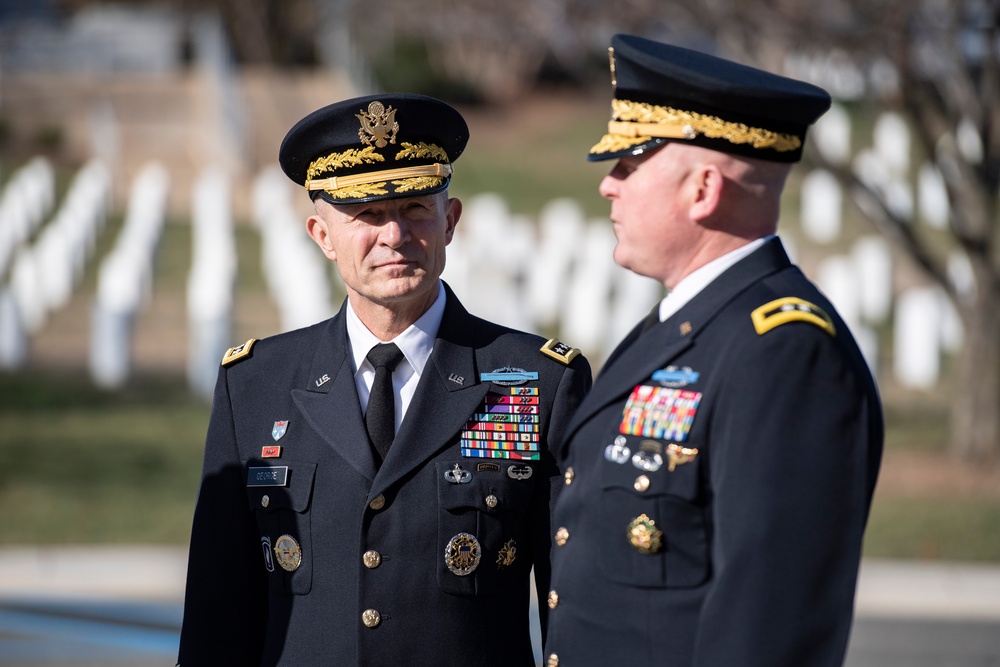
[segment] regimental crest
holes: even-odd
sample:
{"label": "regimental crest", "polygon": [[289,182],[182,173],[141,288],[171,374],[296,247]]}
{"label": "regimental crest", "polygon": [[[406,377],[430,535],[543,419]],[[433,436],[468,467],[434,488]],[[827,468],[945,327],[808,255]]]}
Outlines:
{"label": "regimental crest", "polygon": [[456,535],[448,542],[445,552],[445,563],[450,572],[459,576],[466,576],[474,571],[480,562],[481,554],[481,545],[475,536],[464,532]]}
{"label": "regimental crest", "polygon": [[288,420],[275,421],[271,433],[272,438],[276,441],[283,437],[286,433],[288,424]]}
{"label": "regimental crest", "polygon": [[629,522],[627,529],[627,536],[630,543],[637,552],[644,555],[656,554],[661,550],[663,533],[656,525],[657,524],[644,513]]}
{"label": "regimental crest", "polygon": [[388,144],[395,144],[396,134],[399,129],[399,125],[395,120],[396,110],[389,106],[387,110],[380,101],[374,101],[369,104],[367,113],[363,110],[355,116],[362,122],[358,134],[361,142],[366,145],[373,145],[379,148],[383,148]]}

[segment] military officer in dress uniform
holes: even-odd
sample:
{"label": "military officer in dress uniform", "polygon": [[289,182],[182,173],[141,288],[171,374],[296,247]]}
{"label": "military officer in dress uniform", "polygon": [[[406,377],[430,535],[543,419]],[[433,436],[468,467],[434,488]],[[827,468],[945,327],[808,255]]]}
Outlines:
{"label": "military officer in dress uniform", "polygon": [[439,276],[463,206],[446,193],[454,163],[466,145],[469,130],[459,112],[439,100],[418,95],[386,94],[348,100],[319,109],[293,126],[278,153],[284,173],[307,190],[316,208],[306,225],[311,238],[338,267],[349,295],[339,313],[327,322],[230,348],[222,362],[206,442],[203,477],[194,517],[179,665],[534,665],[529,630],[530,572],[533,566],[542,601],[549,587],[550,503],[562,482],[548,443],[560,437],[591,381],[589,365],[574,347],[489,323],[468,313]]}
{"label": "military officer in dress uniform", "polygon": [[829,95],[819,88],[697,52],[622,34],[612,40],[611,71],[616,84],[608,133],[590,152],[590,160],[618,160],[599,188],[611,203],[616,263],[665,284],[668,296],[613,352],[571,422],[562,449],[566,485],[556,504],[550,617],[544,660],[548,666],[662,665],[672,667],[812,667],[841,665],[849,632],[863,534],[881,455],[883,428],[879,397],[871,374],[851,334],[831,304],[788,258],[776,233],[782,187],[791,165],[800,158],[807,127],[831,105]]}

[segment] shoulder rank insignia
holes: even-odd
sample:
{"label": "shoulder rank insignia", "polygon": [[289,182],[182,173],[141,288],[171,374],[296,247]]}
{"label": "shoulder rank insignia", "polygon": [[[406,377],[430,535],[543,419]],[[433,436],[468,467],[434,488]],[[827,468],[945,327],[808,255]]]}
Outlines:
{"label": "shoulder rank insignia", "polygon": [[253,346],[258,340],[254,338],[249,338],[244,344],[229,348],[225,354],[221,363],[223,367],[227,367],[236,363],[250,356],[251,350]]}
{"label": "shoulder rank insignia", "polygon": [[836,335],[835,327],[831,319],[821,308],[807,301],[794,297],[787,297],[774,300],[754,310],[750,315],[757,333],[761,335],[777,327],[790,322],[800,321],[810,323],[821,328],[832,336]]}
{"label": "shoulder rank insignia", "polygon": [[574,358],[581,354],[580,350],[569,346],[555,339],[550,339],[539,349],[542,353],[568,366]]}

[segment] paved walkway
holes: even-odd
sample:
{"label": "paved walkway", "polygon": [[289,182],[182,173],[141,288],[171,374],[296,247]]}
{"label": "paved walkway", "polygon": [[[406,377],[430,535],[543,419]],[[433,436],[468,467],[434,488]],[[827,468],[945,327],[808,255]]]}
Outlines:
{"label": "paved walkway", "polygon": [[[99,547],[28,548],[0,548],[0,667],[86,667],[95,666],[164,667],[173,664],[180,622],[187,550],[175,547],[103,546]],[[848,667],[941,667],[968,667],[1000,664],[1000,565],[908,562],[866,561],[862,565],[857,598],[857,621],[847,662]]]}

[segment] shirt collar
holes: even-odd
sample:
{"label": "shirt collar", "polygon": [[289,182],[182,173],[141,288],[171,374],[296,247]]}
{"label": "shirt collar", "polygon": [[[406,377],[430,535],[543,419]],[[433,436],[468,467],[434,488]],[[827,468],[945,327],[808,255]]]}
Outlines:
{"label": "shirt collar", "polygon": [[354,363],[355,373],[361,370],[364,363],[371,367],[365,358],[373,346],[381,342],[394,342],[403,353],[406,361],[419,377],[430,356],[443,317],[446,301],[446,296],[443,284],[439,281],[438,295],[433,303],[421,317],[395,338],[390,341],[382,341],[372,334],[359,318],[349,299],[346,316],[346,325]]}
{"label": "shirt collar", "polygon": [[667,295],[660,303],[659,312],[659,321],[664,321],[678,311],[726,270],[750,254],[770,239],[774,235],[754,240],[709,262],[683,278]]}

